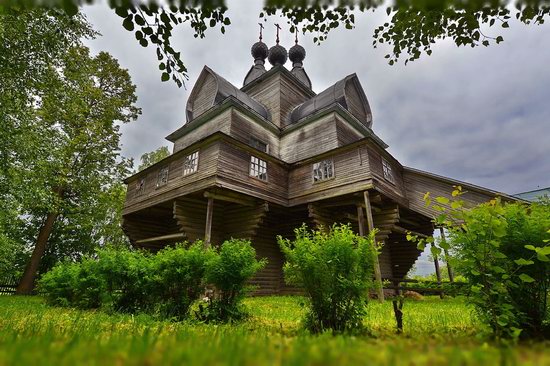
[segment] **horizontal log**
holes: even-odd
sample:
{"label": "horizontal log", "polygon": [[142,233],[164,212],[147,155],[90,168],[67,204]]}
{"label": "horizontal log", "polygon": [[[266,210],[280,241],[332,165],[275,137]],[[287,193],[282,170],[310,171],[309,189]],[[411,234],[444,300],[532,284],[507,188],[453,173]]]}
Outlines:
{"label": "horizontal log", "polygon": [[185,235],[182,233],[174,233],[176,234],[171,234],[159,236],[152,237],[144,239],[138,240],[135,242],[138,244],[148,243],[151,242],[167,240],[179,239],[184,237]]}

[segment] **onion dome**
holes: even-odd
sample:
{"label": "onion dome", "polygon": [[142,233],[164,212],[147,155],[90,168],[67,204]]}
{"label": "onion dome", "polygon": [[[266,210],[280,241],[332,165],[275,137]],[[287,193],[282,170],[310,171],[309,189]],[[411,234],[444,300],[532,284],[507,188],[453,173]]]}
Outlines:
{"label": "onion dome", "polygon": [[254,60],[265,60],[268,56],[268,46],[260,40],[259,42],[254,43],[251,49],[251,55],[253,56]]}
{"label": "onion dome", "polygon": [[302,63],[305,58],[306,54],[306,52],[304,48],[300,45],[296,44],[292,47],[291,47],[288,53],[288,56],[292,63]]}
{"label": "onion dome", "polygon": [[271,64],[271,65],[275,66],[279,65],[283,65],[286,63],[288,56],[287,50],[282,46],[278,44],[276,44],[276,45],[270,48],[269,51],[268,59]]}

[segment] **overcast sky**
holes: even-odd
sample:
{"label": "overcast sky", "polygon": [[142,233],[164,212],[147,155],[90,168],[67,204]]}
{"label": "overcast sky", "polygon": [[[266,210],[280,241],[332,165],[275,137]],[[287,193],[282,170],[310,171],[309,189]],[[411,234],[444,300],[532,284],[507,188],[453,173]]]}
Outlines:
{"label": "overcast sky", "polygon": [[[488,30],[488,35],[504,35],[505,43],[484,48],[458,48],[450,41],[436,43],[433,54],[406,65],[389,66],[384,58],[389,48],[373,49],[372,44],[373,29],[387,21],[386,12],[382,10],[356,15],[357,27],[352,30],[338,29],[330,33],[327,41],[318,46],[313,44],[311,35],[300,36],[300,42],[307,51],[304,66],[312,81],[314,91],[318,93],[350,73],[357,73],[369,100],[373,114],[373,131],[390,146],[389,151],[403,164],[508,193],[516,193],[550,186],[550,24],[529,27],[513,20],[509,29]],[[171,82],[161,83],[154,47],[142,48],[136,41],[133,34],[122,27],[122,19],[105,5],[100,4],[84,8],[89,20],[104,36],[87,43],[94,51],[107,50],[128,70],[137,86],[138,102],[143,111],[138,121],[122,127],[123,155],[139,160],[140,155],[164,145],[172,146],[163,138],[183,124],[185,104],[189,93],[203,66],[207,65],[238,87],[242,86],[243,79],[253,62],[249,49],[258,37],[258,18],[262,5],[262,1],[228,1],[228,14],[232,22],[223,36],[218,29],[207,30],[206,39],[195,39],[189,27],[183,23],[174,31],[173,47],[182,52],[182,57],[189,71],[188,89],[178,88]],[[273,18],[266,23],[263,40],[271,47],[275,42],[275,23],[287,24],[284,20]],[[280,43],[289,49],[293,44],[293,37],[285,26]]]}

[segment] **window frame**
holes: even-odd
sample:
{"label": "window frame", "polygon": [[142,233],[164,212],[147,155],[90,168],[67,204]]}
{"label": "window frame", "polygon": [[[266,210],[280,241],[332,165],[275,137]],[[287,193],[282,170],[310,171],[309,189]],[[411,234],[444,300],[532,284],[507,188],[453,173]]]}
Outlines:
{"label": "window frame", "polygon": [[392,166],[389,162],[389,161],[384,158],[382,158],[382,171],[384,180],[385,180],[394,185],[396,184],[396,181],[393,167]]}
{"label": "window frame", "polygon": [[[268,166],[267,161],[260,158],[254,155],[250,155],[249,166],[249,176],[260,181],[264,182],[268,182],[269,177],[268,174]],[[265,174],[265,179],[261,178],[261,174]],[[257,161],[256,163],[254,160],[255,158]],[[263,171],[261,171],[261,168],[263,168]]]}
{"label": "window frame", "polygon": [[[315,184],[325,182],[330,180],[335,179],[335,169],[334,160],[333,158],[329,158],[327,159],[323,159],[316,162],[312,164],[312,180],[313,184]],[[330,162],[331,171],[331,175],[324,178],[323,179],[323,174],[321,174],[321,178],[317,180],[316,179],[316,171],[320,168],[316,168],[316,165],[321,165],[319,164],[324,163],[326,162]]]}
{"label": "window frame", "polygon": [[[269,144],[263,140],[257,138],[253,136],[250,136],[249,141],[249,145],[254,148],[260,151],[267,153],[269,153]],[[261,144],[265,145],[265,149],[261,149],[259,145],[261,145]]]}
{"label": "window frame", "polygon": [[[163,166],[165,167],[160,168],[157,174],[156,189],[166,186],[168,184],[169,176],[169,165]],[[163,176],[162,178],[161,176],[165,171],[166,175],[165,173],[165,180]]]}
{"label": "window frame", "polygon": [[[200,155],[199,150],[196,150],[191,153],[185,156],[183,160],[182,167],[182,176],[185,177],[189,176],[198,172],[199,166]],[[193,170],[187,173],[186,172],[187,168],[186,167],[187,159],[190,158],[192,163],[194,160],[194,165]],[[196,158],[195,159],[191,158],[196,154]]]}

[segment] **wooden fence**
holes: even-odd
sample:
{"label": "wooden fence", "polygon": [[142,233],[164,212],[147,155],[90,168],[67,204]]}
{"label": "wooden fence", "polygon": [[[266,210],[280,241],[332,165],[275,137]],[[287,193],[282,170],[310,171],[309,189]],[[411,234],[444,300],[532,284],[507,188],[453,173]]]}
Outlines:
{"label": "wooden fence", "polygon": [[2,277],[4,278],[0,278],[0,295],[11,295],[15,293],[18,283],[18,279],[15,277]]}

